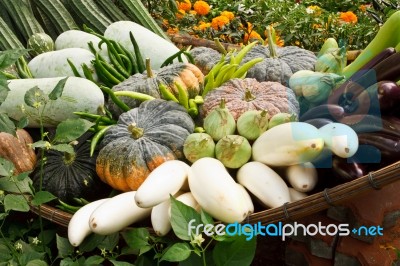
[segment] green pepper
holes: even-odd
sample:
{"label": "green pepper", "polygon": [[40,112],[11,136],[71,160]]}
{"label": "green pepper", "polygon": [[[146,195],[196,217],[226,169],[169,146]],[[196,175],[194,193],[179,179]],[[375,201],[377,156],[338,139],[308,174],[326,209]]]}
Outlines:
{"label": "green pepper", "polygon": [[386,48],[394,47],[398,53],[400,50],[400,11],[397,11],[390,16],[379,30],[374,38],[353,62],[345,67],[343,71],[343,75],[348,78],[363,67],[364,65]]}

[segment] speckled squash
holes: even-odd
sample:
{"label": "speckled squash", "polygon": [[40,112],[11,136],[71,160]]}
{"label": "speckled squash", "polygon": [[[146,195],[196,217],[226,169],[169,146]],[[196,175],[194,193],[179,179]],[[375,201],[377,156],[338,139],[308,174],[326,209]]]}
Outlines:
{"label": "speckled squash", "polygon": [[287,86],[290,76],[300,70],[314,70],[314,66],[317,59],[316,55],[312,52],[296,46],[279,47],[275,45],[270,46],[258,45],[252,48],[246,55],[242,61],[242,65],[254,58],[263,58],[264,60],[258,63],[248,70],[246,77],[249,78],[254,78],[261,82],[262,81],[272,81],[279,82],[284,85]]}
{"label": "speckled squash", "polygon": [[204,75],[207,75],[212,68],[216,63],[218,63],[222,56],[217,50],[207,47],[196,47],[190,50],[190,54],[192,55],[194,60],[194,64],[201,70]]}
{"label": "speckled squash", "polygon": [[192,119],[183,107],[177,103],[160,99],[144,101],[139,107],[130,110],[120,115],[117,124],[111,127],[106,133],[101,143],[101,149],[96,164],[96,170],[100,178],[116,190],[124,191],[137,190],[138,188],[147,177],[151,171],[164,162],[170,160],[183,158],[183,146],[186,139],[194,131],[194,123]]}
{"label": "speckled squash", "polygon": [[293,91],[289,88],[284,86],[278,82],[259,82],[253,78],[247,78],[243,79],[232,79],[228,81],[221,86],[209,92],[204,99],[204,103],[202,107],[202,114],[205,118],[213,109],[218,107],[222,98],[224,98],[226,106],[234,117],[236,121],[243,112],[250,110],[266,110],[270,116],[272,116],[277,113],[284,112],[296,114],[298,117],[299,111],[299,104]]}
{"label": "speckled squash", "polygon": [[[113,91],[130,91],[144,93],[159,99],[161,95],[159,91],[159,84],[164,84],[176,97],[178,94],[178,90],[175,83],[179,84],[182,88],[186,90],[190,98],[193,98],[200,93],[203,87],[204,79],[204,75],[198,67],[190,63],[175,63],[166,66],[156,71],[152,71],[148,65],[147,73],[138,73],[125,80],[112,88]],[[140,101],[135,99],[124,96],[120,97],[120,99],[131,108],[138,107],[141,103]],[[122,113],[122,110],[109,99],[107,106],[112,114],[117,117]]]}
{"label": "speckled squash", "polygon": [[30,171],[35,168],[36,160],[36,155],[33,148],[32,149],[29,145],[33,143],[32,137],[26,130],[22,129],[18,129],[16,132],[16,136],[5,132],[0,132],[0,157],[6,159],[14,164],[14,174],[18,174],[24,172]]}
{"label": "speckled squash", "polygon": [[41,159],[39,156],[35,169],[31,175],[34,187],[38,190],[42,179],[42,189],[47,191],[58,197],[60,200],[73,203],[73,198],[84,198],[90,201],[101,197],[105,197],[111,189],[99,179],[96,173],[96,159],[98,154],[98,150],[90,157],[90,140],[93,135],[91,132],[87,132],[77,139],[77,143],[74,147],[75,154],[66,153],[50,149],[45,151],[45,157],[44,164],[43,175],[41,178]]}

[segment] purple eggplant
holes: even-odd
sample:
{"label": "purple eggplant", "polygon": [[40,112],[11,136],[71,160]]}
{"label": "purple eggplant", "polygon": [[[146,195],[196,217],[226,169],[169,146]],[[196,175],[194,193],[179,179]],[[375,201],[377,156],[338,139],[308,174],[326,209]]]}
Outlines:
{"label": "purple eggplant", "polygon": [[333,156],[332,161],[332,169],[336,178],[340,180],[345,182],[353,180],[368,174],[368,164],[365,164],[358,162],[353,158],[348,158],[348,159],[337,157],[339,156]]}
{"label": "purple eggplant", "polygon": [[388,116],[382,115],[384,116],[366,115],[350,115],[352,116],[347,116],[343,118],[340,122],[345,124],[349,126],[358,133],[376,133],[390,135],[394,136],[400,139],[400,119],[392,116]]}
{"label": "purple eggplant", "polygon": [[359,145],[367,145],[375,148],[375,154],[371,153],[370,157],[371,156],[376,158],[371,158],[382,167],[400,160],[400,140],[398,136],[391,135],[387,134],[377,133],[363,133],[358,135]]}
{"label": "purple eggplant", "polygon": [[389,112],[399,105],[400,103],[400,86],[398,86],[395,82],[391,81],[379,81],[378,84],[378,95],[380,107],[382,112],[384,113]]}
{"label": "purple eggplant", "polygon": [[317,128],[319,128],[328,124],[332,123],[334,122],[330,119],[326,118],[312,118],[314,119],[310,119],[303,122],[305,122],[310,124],[316,127]]}
{"label": "purple eggplant", "polygon": [[316,118],[325,118],[329,119],[333,121],[338,121],[345,116],[345,112],[344,108],[338,105],[334,104],[322,104],[315,107],[313,107],[300,116],[299,121],[304,121]]}

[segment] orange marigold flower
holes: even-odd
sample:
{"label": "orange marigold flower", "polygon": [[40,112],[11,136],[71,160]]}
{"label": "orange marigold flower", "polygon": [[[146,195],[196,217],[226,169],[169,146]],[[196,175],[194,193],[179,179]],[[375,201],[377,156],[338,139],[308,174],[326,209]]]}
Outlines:
{"label": "orange marigold flower", "polygon": [[258,33],[255,31],[251,31],[250,34],[246,33],[245,32],[244,39],[243,37],[245,43],[252,40],[257,39],[261,40],[262,38],[259,33]]}
{"label": "orange marigold flower", "polygon": [[230,21],[235,17],[234,13],[229,11],[224,11],[219,15],[227,17]]}
{"label": "orange marigold flower", "polygon": [[191,0],[181,0],[176,2],[178,7],[178,10],[182,10],[187,11],[191,10],[192,5],[190,1]]}
{"label": "orange marigold flower", "polygon": [[346,11],[348,12],[340,12],[340,19],[345,22],[350,23],[357,23],[358,19],[356,15],[351,11]]}
{"label": "orange marigold flower", "polygon": [[176,27],[172,27],[167,29],[167,33],[172,34],[178,33],[179,31],[180,30]]}
{"label": "orange marigold flower", "polygon": [[366,11],[370,6],[370,4],[363,4],[359,6],[359,10],[363,12],[367,12]]}
{"label": "orange marigold flower", "polygon": [[218,16],[214,18],[213,18],[211,22],[211,26],[216,30],[220,30],[223,27],[230,22],[228,18],[224,16]]}
{"label": "orange marigold flower", "polygon": [[175,15],[177,19],[182,19],[186,13],[185,11],[180,9],[179,11],[178,9],[178,11]]}
{"label": "orange marigold flower", "polygon": [[208,14],[210,10],[210,7],[208,3],[204,1],[200,0],[198,1],[196,1],[193,6],[194,11],[196,11],[199,15],[203,16]]}

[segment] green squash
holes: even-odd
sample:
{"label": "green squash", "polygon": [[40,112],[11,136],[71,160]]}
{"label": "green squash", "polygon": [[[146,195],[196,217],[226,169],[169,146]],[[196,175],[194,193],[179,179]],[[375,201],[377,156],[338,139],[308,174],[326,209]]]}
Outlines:
{"label": "green squash", "polygon": [[97,173],[101,179],[115,189],[122,191],[136,190],[148,176],[150,172],[165,161],[170,160],[184,158],[183,149],[184,143],[186,139],[194,130],[194,122],[184,107],[175,102],[158,99],[145,101],[138,107],[121,114],[116,125],[107,130],[101,144],[101,149],[96,164],[96,169]]}
{"label": "green squash", "polygon": [[27,49],[31,49],[29,52],[33,57],[45,52],[54,51],[55,47],[55,44],[52,38],[47,34],[43,32],[44,33],[36,33],[30,36],[27,43]]}
{"label": "green squash", "polygon": [[258,63],[248,70],[246,77],[249,78],[254,78],[259,81],[271,81],[278,82],[286,86],[288,85],[289,79],[292,74],[300,70],[314,70],[314,66],[317,59],[316,55],[312,52],[296,46],[279,47],[274,44],[270,44],[266,46],[262,45],[255,46],[248,52],[242,61],[243,64],[255,58],[263,58],[264,60]]}
{"label": "green squash", "polygon": [[[97,149],[92,157],[90,155],[90,140],[94,133],[86,133],[77,139],[78,144],[74,146],[75,155],[73,155],[50,149],[45,151],[45,156],[42,183],[42,189],[51,193],[56,196],[61,200],[65,202],[73,202],[73,198],[84,198],[88,200],[93,200],[106,196],[110,190],[110,187],[103,183],[96,174],[96,160],[98,153]],[[31,175],[34,188],[38,191],[40,187],[40,183],[41,175],[40,166],[42,159],[39,157],[35,168]]]}

